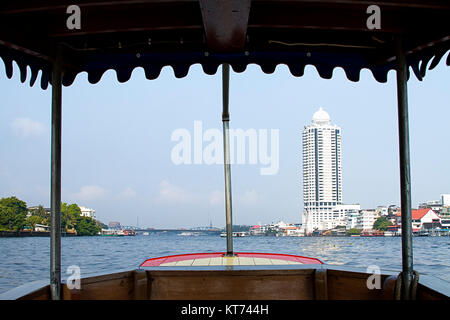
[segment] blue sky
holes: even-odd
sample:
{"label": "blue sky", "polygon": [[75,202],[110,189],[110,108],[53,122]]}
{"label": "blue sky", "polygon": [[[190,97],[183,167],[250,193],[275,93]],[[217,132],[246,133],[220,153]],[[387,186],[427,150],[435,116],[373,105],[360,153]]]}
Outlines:
{"label": "blue sky", "polygon": [[[213,76],[204,75],[200,65],[194,65],[186,78],[176,79],[171,68],[164,68],[159,78],[151,81],[145,79],[143,70],[136,68],[130,81],[120,85],[114,71],[108,71],[97,85],[88,84],[86,73],[80,74],[73,85],[63,89],[63,138],[62,201],[94,208],[102,222],[118,221],[126,225],[135,225],[138,216],[140,227],[186,227],[210,225],[223,226],[225,222],[223,191],[224,179],[223,165],[175,165],[169,156],[176,143],[170,140],[173,130],[184,128],[192,132],[195,120],[202,120],[204,129],[214,128],[221,129],[221,71]],[[230,102],[231,128],[252,129],[278,129],[280,142],[279,170],[276,175],[260,175],[260,165],[232,165],[233,219],[235,224],[269,223],[279,221],[300,223],[302,210],[301,133],[304,125],[310,123],[313,113],[321,106],[331,115],[331,121],[342,128],[343,195],[345,203],[360,203],[362,208],[372,208],[378,205],[400,204],[396,88],[395,73],[391,71],[386,85],[376,82],[367,70],[362,71],[360,83],[349,82],[341,69],[335,69],[332,80],[321,79],[313,66],[307,66],[304,77],[298,78],[291,75],[286,66],[279,66],[273,75],[265,75],[258,66],[250,65],[244,73],[231,73]],[[28,204],[50,206],[50,143],[51,89],[44,90],[20,83],[18,69],[15,65],[13,79],[6,79],[4,65],[0,62],[0,197],[17,196]],[[437,199],[444,193],[450,193],[449,143],[450,97],[449,68],[442,62],[420,82],[413,76],[408,83],[410,116],[412,194],[413,206],[423,201]]]}

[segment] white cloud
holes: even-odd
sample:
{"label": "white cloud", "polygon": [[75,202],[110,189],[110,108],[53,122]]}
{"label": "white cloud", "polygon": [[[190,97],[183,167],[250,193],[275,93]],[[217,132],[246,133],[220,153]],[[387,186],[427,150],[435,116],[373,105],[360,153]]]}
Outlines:
{"label": "white cloud", "polygon": [[160,186],[159,193],[157,199],[158,201],[176,203],[191,203],[195,202],[195,196],[189,192],[180,187],[171,184],[166,180],[162,180]]}
{"label": "white cloud", "polygon": [[[225,198],[224,191],[219,190],[215,190],[208,193],[195,194],[178,186],[171,184],[166,179],[160,182],[159,193],[155,200],[162,202],[189,204],[205,204],[205,201],[208,201],[209,205],[218,206],[224,204]],[[255,205],[260,199],[260,197],[254,189],[246,190],[243,194],[232,197],[239,203],[245,205]]]}
{"label": "white cloud", "polygon": [[93,185],[82,186],[79,192],[75,193],[72,194],[72,198],[79,201],[83,201],[96,200],[102,198],[106,193],[105,189],[99,186]]}
{"label": "white cloud", "polygon": [[136,197],[136,192],[130,187],[126,187],[122,192],[118,194],[118,198],[122,200],[132,199]]}
{"label": "white cloud", "polygon": [[243,195],[242,195],[238,197],[238,201],[243,204],[248,205],[256,204],[258,201],[259,197],[257,192],[253,189],[251,190],[246,190]]}
{"label": "white cloud", "polygon": [[14,133],[19,136],[25,138],[36,136],[38,136],[45,132],[45,126],[41,123],[28,118],[17,118],[12,121],[11,126]]}

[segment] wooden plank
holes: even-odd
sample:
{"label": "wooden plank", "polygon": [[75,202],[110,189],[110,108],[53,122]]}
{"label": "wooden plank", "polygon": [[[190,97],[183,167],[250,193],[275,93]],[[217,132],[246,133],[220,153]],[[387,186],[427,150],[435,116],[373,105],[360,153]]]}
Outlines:
{"label": "wooden plank", "polygon": [[174,262],[163,263],[159,266],[175,266],[176,265],[176,261],[172,261]]}
{"label": "wooden plank", "polygon": [[110,280],[124,279],[131,278],[133,277],[134,273],[135,270],[132,270],[128,271],[123,271],[107,274],[103,274],[95,275],[90,277],[82,278],[81,280],[83,284],[91,284],[99,282],[106,282]]}
{"label": "wooden plank", "polygon": [[85,300],[130,300],[134,298],[134,271],[129,271],[127,272],[123,272],[92,277],[81,279],[80,299]]}
{"label": "wooden plank", "polygon": [[201,259],[195,259],[192,264],[192,266],[208,266],[210,262],[210,258],[203,258]]}
{"label": "wooden plank", "polygon": [[80,299],[85,300],[130,300],[134,298],[133,292],[134,292],[133,288],[134,282],[132,278],[128,279],[121,279],[111,280],[103,282],[99,282],[88,284],[82,284],[82,288],[80,292]]}
{"label": "wooden plank", "polygon": [[272,264],[270,260],[271,259],[263,258],[259,258],[255,257],[254,259],[253,257],[255,265],[270,265]]}
{"label": "wooden plank", "polygon": [[425,8],[444,9],[448,7],[448,0],[429,0],[425,1],[421,0],[406,1],[396,0],[331,0],[333,1],[327,0],[253,0],[252,3],[262,3],[266,2],[273,3],[307,3],[318,4],[323,3],[328,4],[332,3],[336,5],[343,6],[343,5],[352,6],[357,6],[359,7],[364,6],[375,5],[391,7],[403,7]]}
{"label": "wooden plank", "polygon": [[239,257],[239,261],[240,265],[251,265],[251,266],[255,265],[254,260],[253,258],[249,257]]}
{"label": "wooden plank", "polygon": [[180,260],[182,261],[177,261],[175,265],[178,266],[191,266],[193,262],[193,260]]}
{"label": "wooden plank", "polygon": [[224,258],[220,257],[213,257],[215,258],[211,258],[210,261],[209,265],[212,266],[222,266],[223,264],[222,259]]}
{"label": "wooden plank", "polygon": [[328,296],[327,277],[327,270],[325,269],[316,269],[314,275],[315,300],[328,300]]}
{"label": "wooden plank", "polygon": [[449,300],[449,297],[444,295],[441,293],[425,286],[419,283],[417,288],[416,299],[419,300]]}
{"label": "wooden plank", "polygon": [[[200,277],[205,276],[256,276],[263,277],[267,275],[279,275],[292,276],[301,275],[299,276],[308,275],[313,275],[316,265],[312,265],[309,267],[302,268],[288,269],[256,269],[234,270],[226,270],[222,268],[218,270],[200,269],[194,270],[190,268],[182,269],[170,269],[166,270],[161,268],[156,270],[148,270],[149,274],[154,278],[163,276],[166,277],[176,277],[181,276],[183,277],[196,276]],[[302,267],[305,265],[300,265]]]}
{"label": "wooden plank", "polygon": [[[285,269],[263,270],[259,269],[231,270],[211,270],[186,268],[185,270],[142,270],[121,272],[90,277],[81,280],[81,290],[69,290],[65,284],[62,288],[63,298],[68,300],[83,299],[197,299],[211,300],[220,299],[228,300],[239,299],[258,299],[263,300],[270,299],[297,300],[320,299],[343,299],[350,300],[393,299],[393,293],[396,275],[381,274],[382,289],[368,290],[366,281],[371,274],[349,270],[352,268],[330,266],[325,271],[325,265],[306,267],[302,265],[297,269]],[[13,289],[0,296],[3,299],[20,299],[45,300],[49,299],[49,288],[48,283],[41,281]],[[421,275],[417,291],[417,299],[421,300],[438,299],[449,299],[448,295],[444,293],[447,288],[444,281],[425,275]]]}
{"label": "wooden plank", "polygon": [[70,37],[84,35],[95,34],[144,31],[148,30],[191,29],[203,29],[202,18],[198,3],[194,2],[176,3],[153,3],[143,2],[131,5],[119,4],[107,7],[101,6],[89,6],[81,9],[81,28],[77,29],[69,30],[66,25],[68,14],[66,14],[66,8],[52,8],[32,14],[21,12],[0,11],[0,26],[3,28],[9,24],[8,34],[14,33],[19,35],[23,32],[27,31],[32,34],[41,39],[45,36],[56,37]]}
{"label": "wooden plank", "polygon": [[[367,279],[373,274],[360,273],[335,270],[328,270],[328,278],[327,276],[328,284],[328,298],[331,300],[379,300],[383,299],[383,289],[369,289],[367,286]],[[381,279],[380,280],[382,284],[386,278],[386,275],[380,275]]]}
{"label": "wooden plank", "polygon": [[70,289],[66,286],[68,285],[63,283],[61,293],[62,291],[62,300],[80,300],[81,298],[81,290],[77,289]]}
{"label": "wooden plank", "polygon": [[50,286],[48,285],[27,295],[20,298],[17,300],[50,300]]}
{"label": "wooden plank", "polygon": [[[365,33],[378,33],[413,32],[422,26],[423,30],[446,30],[445,17],[450,7],[446,4],[438,10],[435,8],[403,7],[393,6],[382,6],[382,25],[380,30],[369,30],[366,23],[369,16],[366,11],[368,4],[351,5],[333,4],[329,3],[325,4],[295,1],[290,1],[279,3],[275,5],[271,2],[259,2],[252,2],[251,12],[248,23],[248,28],[288,28],[343,31],[357,31]],[[422,17],[423,24],[418,25],[416,22]]]}
{"label": "wooden plank", "polygon": [[284,265],[289,264],[288,262],[290,261],[279,259],[270,259],[270,262],[274,265]]}
{"label": "wooden plank", "polygon": [[147,287],[148,283],[147,276],[147,272],[144,270],[136,270],[134,274],[134,300],[144,300],[148,299],[147,292]]}
{"label": "wooden plank", "polygon": [[313,270],[276,270],[270,271],[266,270],[216,271],[197,271],[193,272],[185,271],[149,271],[152,277],[152,285],[150,298],[159,300],[163,299],[178,300],[182,299],[197,300],[246,300],[259,299],[308,300],[314,298],[313,275]]}
{"label": "wooden plank", "polygon": [[194,267],[203,266],[240,266],[271,265],[275,265],[279,266],[281,265],[296,264],[301,265],[302,263],[298,261],[292,261],[283,259],[265,258],[246,257],[236,256],[231,257],[227,256],[223,257],[205,258],[199,257],[201,258],[196,257],[184,260],[176,261],[165,263],[161,263],[160,267],[161,266],[167,267],[170,266],[190,266]]}

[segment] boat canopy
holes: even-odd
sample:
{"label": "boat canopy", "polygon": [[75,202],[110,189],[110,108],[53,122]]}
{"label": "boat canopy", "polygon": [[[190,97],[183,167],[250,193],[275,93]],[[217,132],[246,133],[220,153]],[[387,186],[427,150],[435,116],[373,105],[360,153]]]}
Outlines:
{"label": "boat canopy", "polygon": [[[17,0],[1,2],[0,7],[0,56],[4,62],[7,77],[12,78],[14,61],[19,66],[21,82],[26,82],[28,67],[31,72],[29,83],[33,86],[41,72],[40,86],[45,90],[51,82],[52,70],[60,45],[63,51],[63,85],[70,86],[80,72],[86,72],[90,83],[97,83],[108,69],[116,70],[118,82],[128,81],[135,67],[143,67],[147,79],[156,79],[164,66],[171,66],[177,78],[185,77],[193,64],[200,64],[206,74],[215,74],[219,66],[227,62],[235,72],[243,72],[249,64],[259,65],[264,73],[273,73],[278,64],[286,64],[293,76],[302,77],[306,65],[314,66],[322,78],[331,78],[335,67],[341,67],[350,81],[359,81],[361,69],[369,69],[377,81],[386,83],[388,71],[396,69],[395,37],[401,36],[408,65],[420,81],[428,70],[434,68],[450,48],[450,2],[446,0],[372,0],[228,0],[81,0],[77,1],[55,0]],[[450,66],[450,54],[445,61]]]}

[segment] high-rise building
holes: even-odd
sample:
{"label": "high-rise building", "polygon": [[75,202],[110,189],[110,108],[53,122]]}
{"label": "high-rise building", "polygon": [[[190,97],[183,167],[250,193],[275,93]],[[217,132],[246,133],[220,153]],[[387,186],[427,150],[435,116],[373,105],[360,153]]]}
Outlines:
{"label": "high-rise building", "polygon": [[442,206],[450,206],[450,194],[441,194],[441,201],[440,201]]}
{"label": "high-rise building", "polygon": [[308,233],[315,229],[322,230],[331,225],[335,225],[338,219],[345,225],[345,216],[336,213],[335,207],[343,204],[342,191],[341,146],[341,128],[336,125],[332,125],[329,114],[321,108],[313,115],[311,124],[304,127],[303,134],[303,192],[304,208],[303,212],[302,223]]}

